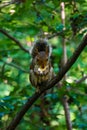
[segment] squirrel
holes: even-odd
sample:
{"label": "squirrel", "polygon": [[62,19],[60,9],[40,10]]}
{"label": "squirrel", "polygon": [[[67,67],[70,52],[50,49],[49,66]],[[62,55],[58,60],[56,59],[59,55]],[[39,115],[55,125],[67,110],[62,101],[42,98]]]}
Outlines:
{"label": "squirrel", "polygon": [[32,60],[30,66],[30,81],[33,86],[36,87],[36,91],[39,92],[41,91],[42,87],[45,87],[46,83],[52,79],[54,75],[53,70],[53,68],[51,64],[51,57],[50,59],[51,54],[51,50],[52,50],[50,46],[46,40],[42,39],[41,39],[37,41],[36,41],[32,48],[31,52]]}

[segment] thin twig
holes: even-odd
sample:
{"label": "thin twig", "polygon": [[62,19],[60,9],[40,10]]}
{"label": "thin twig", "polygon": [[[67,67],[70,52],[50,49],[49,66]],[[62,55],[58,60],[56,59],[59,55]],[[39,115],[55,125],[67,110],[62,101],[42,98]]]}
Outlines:
{"label": "thin twig", "polygon": [[2,2],[0,6],[0,10],[1,9],[8,6],[12,4],[20,4],[22,2],[20,0],[16,1],[18,0],[12,0],[9,2]]}
{"label": "thin twig", "polygon": [[82,82],[87,79],[87,75],[84,76],[80,79],[75,82],[77,84],[81,83]]}
{"label": "thin twig", "polygon": [[67,130],[72,130],[72,124],[70,118],[70,114],[68,101],[68,97],[66,96],[65,95],[62,99],[62,101],[64,109],[66,122],[67,126],[66,124],[67,128]]}
{"label": "thin twig", "polygon": [[18,3],[15,1],[11,1],[9,2],[5,2],[1,3],[0,8],[1,9],[10,5],[13,4]]}
{"label": "thin twig", "polygon": [[47,36],[46,38],[49,39],[53,38],[57,36],[64,36],[64,31],[59,31],[61,32],[57,32]]}
{"label": "thin twig", "polygon": [[28,53],[29,53],[29,49],[24,48],[24,47],[20,41],[19,41],[15,38],[9,34],[8,33],[6,30],[2,29],[0,29],[0,32],[12,40],[24,51]]}
{"label": "thin twig", "polygon": [[3,80],[5,70],[5,66],[6,64],[5,62],[2,66],[2,69],[0,73],[2,73],[0,75],[2,78]]}
{"label": "thin twig", "polygon": [[4,62],[5,65],[8,65],[13,67],[17,69],[23,71],[21,72],[28,73],[29,75],[29,71],[27,70],[25,70],[19,66],[15,64],[10,62],[10,63],[2,60],[0,61]]}

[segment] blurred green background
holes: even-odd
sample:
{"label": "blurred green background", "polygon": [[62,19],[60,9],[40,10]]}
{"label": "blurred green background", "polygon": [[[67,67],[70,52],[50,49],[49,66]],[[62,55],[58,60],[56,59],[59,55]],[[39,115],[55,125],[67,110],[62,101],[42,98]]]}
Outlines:
{"label": "blurred green background", "polygon": [[[62,1],[52,0],[11,0],[13,1],[7,0],[1,0],[0,3],[0,129],[3,130],[6,128],[16,114],[22,107],[30,96],[35,92],[35,88],[30,84],[29,77],[29,67],[31,60],[31,55],[20,48],[18,44],[13,40],[5,35],[3,32],[3,29],[5,31],[19,41],[25,49],[29,50],[31,46],[32,42],[33,42],[40,37],[44,37],[49,37],[49,43],[53,47],[52,56],[52,63],[55,73],[57,74],[61,66],[61,60],[63,56],[63,39],[65,39],[66,45],[67,57],[69,58],[73,53],[76,48],[81,41],[85,33],[87,33],[87,0],[66,0]],[[77,60],[73,66],[67,74],[66,81],[62,82],[62,86],[59,90],[57,87],[52,88],[52,92],[45,94],[45,102],[43,107],[42,105],[41,98],[37,100],[35,104],[31,108],[25,115],[16,129],[17,130],[52,130],[50,129],[59,130],[67,130],[63,105],[61,99],[63,95],[67,95],[69,99],[68,103],[69,103],[70,112],[72,125],[74,130],[87,130],[87,71],[87,46]],[[61,15],[61,9],[60,5],[63,1],[65,5],[65,26],[62,22]],[[81,81],[80,83],[76,83],[76,82],[86,76],[85,80]],[[44,115],[43,109],[47,112]],[[57,37],[52,37],[55,33]],[[63,33],[63,31],[64,25],[65,29]],[[59,33],[59,35],[56,34]]]}

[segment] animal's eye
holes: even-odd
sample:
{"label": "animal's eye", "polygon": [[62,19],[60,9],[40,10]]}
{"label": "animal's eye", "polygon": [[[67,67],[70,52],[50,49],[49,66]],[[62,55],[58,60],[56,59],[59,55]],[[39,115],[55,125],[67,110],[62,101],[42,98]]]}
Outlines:
{"label": "animal's eye", "polygon": [[46,58],[46,61],[48,61],[48,58]]}
{"label": "animal's eye", "polygon": [[37,61],[39,61],[39,58],[37,58]]}

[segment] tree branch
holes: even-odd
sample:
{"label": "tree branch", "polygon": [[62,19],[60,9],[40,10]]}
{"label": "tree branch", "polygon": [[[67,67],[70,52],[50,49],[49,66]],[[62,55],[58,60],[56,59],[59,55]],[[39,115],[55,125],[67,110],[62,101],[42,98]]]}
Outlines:
{"label": "tree branch", "polygon": [[17,114],[9,125],[6,129],[7,130],[14,130],[17,126],[24,115],[27,111],[34,103],[41,95],[43,93],[47,90],[51,88],[62,79],[66,72],[68,72],[68,71],[72,66],[75,62],[85,47],[86,47],[87,43],[87,33],[83,40],[77,48],[73,54],[71,58],[69,58],[69,59],[65,65],[63,66],[65,67],[62,67],[57,76],[56,76],[49,82],[47,84],[41,91],[39,94],[39,92],[35,92],[32,97],[28,99],[28,100],[20,111],[18,114],[17,112]]}
{"label": "tree branch", "polygon": [[[64,110],[65,115],[66,123],[67,130],[72,130],[72,123],[70,119],[70,114],[68,100],[67,95],[64,95],[62,98],[62,102]],[[65,35],[62,39],[63,52],[63,56],[61,62],[61,66],[63,67],[67,61],[67,53],[66,44]],[[62,23],[64,27],[63,30],[65,30],[65,3],[63,2],[62,1],[60,5],[61,7],[61,17]],[[66,78],[66,74],[63,79],[65,82]]]}
{"label": "tree branch", "polygon": [[2,69],[0,73],[0,78],[1,76],[3,80],[5,70],[5,66],[6,64],[5,62],[2,66]]}
{"label": "tree branch", "polygon": [[8,33],[8,32],[3,29],[0,29],[0,32],[12,40],[24,51],[28,53],[29,53],[29,50],[25,48],[24,47],[20,41],[19,41],[15,38],[9,34]]}
{"label": "tree branch", "polygon": [[8,6],[12,4],[20,4],[20,3],[24,1],[22,0],[12,0],[9,2],[2,2],[0,6],[0,10],[1,9]]}
{"label": "tree branch", "polygon": [[80,79],[75,82],[77,84],[81,83],[82,82],[87,79],[87,75],[84,76]]}
{"label": "tree branch", "polygon": [[61,32],[57,32],[47,36],[46,38],[49,39],[53,38],[57,36],[62,36],[63,38],[64,34],[64,31],[59,31]]}
{"label": "tree branch", "polygon": [[66,122],[67,125],[65,126],[67,126],[67,130],[72,130],[72,124],[70,118],[69,106],[68,101],[68,97],[65,95],[62,99],[62,101],[64,109]]}
{"label": "tree branch", "polygon": [[0,8],[1,9],[12,4],[13,4],[17,3],[15,1],[11,1],[9,2],[5,2],[1,3]]}
{"label": "tree branch", "polygon": [[34,95],[30,98],[28,100],[20,111],[18,114],[17,112],[17,114],[10,124],[6,129],[7,130],[14,130],[17,126],[24,115],[27,111],[39,97],[40,97],[41,93],[34,93],[36,94],[32,94]]}
{"label": "tree branch", "polygon": [[22,72],[30,74],[29,73],[29,71],[27,70],[25,70],[19,66],[15,64],[11,63],[1,60],[3,62],[4,62],[5,65],[8,65],[13,67],[17,69],[22,71]]}

